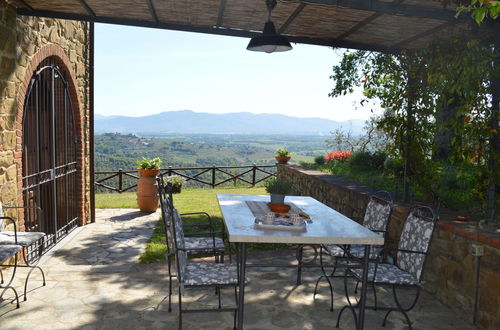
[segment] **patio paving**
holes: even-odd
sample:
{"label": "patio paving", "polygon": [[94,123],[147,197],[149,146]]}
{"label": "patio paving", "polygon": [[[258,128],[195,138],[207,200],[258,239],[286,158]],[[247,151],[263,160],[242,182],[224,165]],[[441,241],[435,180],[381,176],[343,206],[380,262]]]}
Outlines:
{"label": "patio paving", "polygon": [[[96,223],[80,228],[59,247],[42,259],[47,278],[47,285],[42,288],[39,274],[34,273],[30,282],[30,291],[26,302],[22,301],[19,309],[5,301],[0,304],[0,329],[6,329],[176,329],[178,324],[177,297],[174,292],[172,313],[167,312],[168,303],[165,299],[168,288],[166,264],[140,265],[138,259],[159,217],[159,213],[146,214],[130,209],[96,210]],[[322,285],[319,296],[314,301],[312,295],[319,270],[305,269],[302,286],[295,287],[295,269],[271,268],[249,268],[251,282],[246,289],[245,329],[333,329],[338,312],[345,303],[342,280],[335,279],[335,312],[329,312],[329,298],[327,284]],[[414,329],[476,329],[473,325],[459,314],[424,293],[410,316]],[[183,315],[185,329],[232,329],[232,313],[199,313]],[[403,317],[394,312],[385,328],[381,326],[384,312],[367,311],[365,329],[407,329]],[[191,306],[208,305],[217,301],[213,290],[188,290],[183,300]],[[249,260],[293,261],[294,250],[281,250],[249,254]],[[354,329],[354,324],[351,314],[345,311],[340,329]],[[25,269],[20,269],[16,288],[21,291]],[[223,302],[232,302],[233,290],[223,292]],[[389,301],[387,292],[380,291],[379,299]]]}

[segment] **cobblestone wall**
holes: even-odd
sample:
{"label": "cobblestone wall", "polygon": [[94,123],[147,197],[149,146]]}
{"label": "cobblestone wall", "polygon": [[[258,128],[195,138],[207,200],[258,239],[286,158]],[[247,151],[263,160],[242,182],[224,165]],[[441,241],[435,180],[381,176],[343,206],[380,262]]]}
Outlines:
{"label": "cobblestone wall", "polygon": [[[440,216],[432,242],[429,256],[424,274],[425,290],[434,295],[438,300],[463,313],[472,321],[476,288],[476,282],[477,258],[471,255],[471,245],[481,243],[484,249],[484,255],[480,258],[479,297],[477,320],[478,327],[484,329],[500,329],[500,242],[496,233],[498,229],[478,232],[469,225],[456,223],[450,220],[456,215],[447,210],[440,210]],[[369,195],[377,190],[349,180],[320,172],[306,169],[295,165],[278,165],[278,176],[287,178],[294,183],[294,194],[311,196],[325,204],[360,222],[364,214]],[[407,206],[396,200],[390,223],[388,238],[393,240],[398,239],[409,210]]]}
{"label": "cobblestone wall", "polygon": [[[54,55],[61,59],[61,63],[67,67],[73,87],[73,96],[76,100],[76,125],[80,138],[78,159],[81,176],[79,179],[81,188],[79,192],[81,206],[80,217],[84,223],[89,216],[89,164],[88,157],[89,153],[88,114],[89,105],[88,78],[88,24],[74,21],[17,16],[13,7],[7,4],[4,0],[0,0],[0,200],[6,205],[22,205],[21,163],[22,159],[22,118],[23,104],[26,90],[33,71],[44,58]],[[11,215],[22,219],[22,213]],[[23,229],[22,220],[19,226]]]}

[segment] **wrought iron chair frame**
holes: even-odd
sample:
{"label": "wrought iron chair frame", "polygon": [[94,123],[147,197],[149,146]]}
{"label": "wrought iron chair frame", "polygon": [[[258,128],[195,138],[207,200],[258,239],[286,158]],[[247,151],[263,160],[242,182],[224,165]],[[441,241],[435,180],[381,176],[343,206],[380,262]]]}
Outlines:
{"label": "wrought iron chair frame", "polygon": [[[172,281],[177,275],[172,272],[172,259],[176,256],[173,247],[173,234],[171,225],[173,220],[173,216],[174,208],[171,184],[163,185],[160,179],[158,179],[158,188],[160,200],[160,205],[162,213],[162,222],[165,233],[166,243],[168,251],[166,254],[169,283],[169,292],[168,297],[169,303],[168,311],[171,312]],[[224,263],[225,248],[222,250],[216,247],[215,238],[218,233],[212,230],[209,232],[197,232],[196,235],[211,234],[212,242],[212,253],[207,253],[210,247],[191,248],[187,250],[189,254],[199,256],[214,256],[216,262]],[[205,212],[191,212],[189,213],[183,213],[179,216],[192,215],[205,215],[209,220],[209,224],[212,225],[212,220],[209,214]],[[183,227],[190,226],[190,224],[183,224]],[[225,236],[222,236],[223,243]],[[203,239],[207,237],[199,237]]]}
{"label": "wrought iron chair frame", "polygon": [[[432,230],[425,251],[419,251],[395,248],[384,248],[383,252],[378,259],[374,262],[374,274],[369,276],[367,285],[372,286],[375,300],[373,306],[365,306],[365,309],[380,310],[387,311],[383,321],[382,325],[385,326],[387,319],[391,312],[396,311],[400,312],[406,319],[409,329],[412,330],[411,322],[407,313],[414,308],[417,303],[423,285],[422,280],[425,266],[431,245],[432,238],[438,218],[433,209],[427,206],[416,206],[411,208],[407,220],[413,213],[422,221],[430,222],[432,225]],[[377,269],[387,257],[391,257],[395,266],[398,252],[406,253],[424,255],[424,259],[422,263],[420,272],[417,280],[418,284],[406,284],[392,283],[376,282]],[[344,286],[346,297],[348,304],[341,309],[338,315],[336,326],[338,329],[342,313],[349,308],[355,317],[355,309],[359,304],[352,305],[349,295],[347,282],[348,278],[353,277],[357,279],[356,289],[361,279],[351,270],[360,267],[356,265],[348,265],[344,279]],[[385,287],[391,287],[393,296],[396,306],[378,306],[377,301],[376,286]],[[415,297],[412,303],[407,307],[403,307],[397,295],[397,288],[403,288],[416,289]],[[424,212],[428,212],[428,216],[424,216]],[[354,317],[356,323],[358,318]]]}
{"label": "wrought iron chair frame", "polygon": [[13,226],[14,232],[14,244],[10,245],[0,245],[0,251],[3,249],[10,249],[7,251],[9,255],[6,259],[0,261],[2,263],[10,258],[14,258],[14,264],[0,264],[1,267],[12,267],[13,269],[10,279],[5,285],[4,282],[4,277],[2,272],[0,271],[1,278],[0,287],[1,291],[0,296],[0,302],[4,301],[3,296],[8,289],[10,289],[14,292],[16,304],[16,308],[20,308],[19,300],[19,296],[16,289],[11,285],[15,277],[18,264],[18,252],[24,248],[18,244],[17,231],[17,227],[15,222],[13,218],[9,217],[2,216],[0,219],[1,221],[7,220],[11,222]]}
{"label": "wrought iron chair frame", "polygon": [[[228,284],[226,283],[214,284],[184,284],[180,270],[182,266],[180,263],[181,258],[179,254],[183,252],[188,253],[189,249],[179,248],[178,245],[178,240],[184,237],[177,237],[177,233],[183,231],[174,229],[174,226],[178,226],[183,227],[181,217],[176,217],[177,211],[174,207],[172,213],[171,230],[173,234],[173,241],[177,272],[178,286],[179,320],[179,329],[182,329],[182,314],[185,313],[214,312],[234,312],[234,329],[236,329],[238,306],[238,288],[241,280],[240,275],[240,268],[236,266],[235,272],[236,270],[237,282]],[[183,289],[186,288],[194,288],[194,287],[198,288],[203,287],[213,288],[215,287],[218,298],[218,308],[196,309],[183,309],[182,301]],[[222,307],[221,297],[221,293],[220,289],[224,287],[234,287],[235,303],[235,307]],[[236,256],[237,266],[239,264],[238,254],[236,252]]]}
{"label": "wrought iron chair frame", "polygon": [[[333,311],[333,287],[330,278],[339,277],[345,277],[345,275],[335,275],[339,260],[342,260],[348,263],[354,261],[359,258],[353,258],[350,255],[350,245],[345,245],[339,246],[343,251],[343,255],[339,256],[338,255],[334,256],[329,253],[325,253],[327,250],[324,245],[320,245],[319,258],[321,270],[323,274],[316,281],[313,297],[314,299],[318,291],[318,286],[321,280],[325,278],[329,286],[330,292],[330,311]],[[374,200],[376,202],[388,205],[390,206],[390,210],[387,216],[387,220],[385,226],[385,230],[377,230],[369,229],[374,232],[381,233],[385,237],[387,233],[392,213],[393,199],[389,192],[384,190],[378,190],[370,196],[370,201]],[[325,267],[324,256],[325,254],[329,255],[333,260],[333,268],[330,274],[327,274],[327,271]],[[372,258],[370,254],[370,260],[376,260],[376,258]],[[369,210],[366,208],[365,213]]]}
{"label": "wrought iron chair frame", "polygon": [[[40,261],[41,254],[41,250],[43,247],[43,240],[45,239],[45,233],[41,232],[36,232],[44,235],[44,236],[38,239],[30,241],[29,243],[24,243],[21,241],[15,244],[22,246],[22,253],[24,264],[14,266],[17,267],[31,268],[26,276],[24,287],[24,301],[28,300],[27,299],[27,294],[28,282],[31,275],[34,270],[37,269],[39,270],[42,276],[42,285],[46,287],[46,281],[44,272],[42,268],[38,265]],[[44,214],[42,209],[38,206],[0,206],[4,209],[22,209],[26,210],[33,209],[37,210],[39,212],[40,216],[39,222],[44,224],[43,220]],[[35,258],[28,258],[27,248],[38,242],[42,242],[39,245],[39,251]],[[0,245],[7,245],[12,243],[9,241],[4,241],[0,240]],[[22,237],[24,234],[24,232],[15,232],[16,237]],[[3,282],[3,275],[0,269],[0,274],[2,277],[2,284]],[[8,267],[14,267],[11,265],[2,265]]]}

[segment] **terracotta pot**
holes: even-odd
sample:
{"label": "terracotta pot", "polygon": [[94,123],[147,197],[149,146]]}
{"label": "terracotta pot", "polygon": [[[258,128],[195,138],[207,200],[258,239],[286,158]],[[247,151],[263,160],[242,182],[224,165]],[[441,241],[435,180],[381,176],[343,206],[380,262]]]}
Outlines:
{"label": "terracotta pot", "polygon": [[159,172],[159,169],[137,169],[141,177],[138,182],[137,196],[137,200],[138,206],[141,212],[154,212],[158,209],[159,201],[157,186],[156,176]]}
{"label": "terracotta pot", "polygon": [[277,163],[283,164],[287,164],[287,162],[292,158],[289,156],[275,156],[275,159],[279,162]]}

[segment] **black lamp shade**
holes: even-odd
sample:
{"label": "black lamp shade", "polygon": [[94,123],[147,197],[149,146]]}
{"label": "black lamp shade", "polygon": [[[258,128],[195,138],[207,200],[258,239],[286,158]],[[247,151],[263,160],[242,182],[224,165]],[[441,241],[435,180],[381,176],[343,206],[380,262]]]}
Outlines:
{"label": "black lamp shade", "polygon": [[264,27],[263,34],[252,38],[251,39],[247,47],[247,50],[254,51],[267,52],[265,53],[280,52],[287,51],[293,49],[287,38],[276,33],[275,27],[272,21],[266,22]]}

